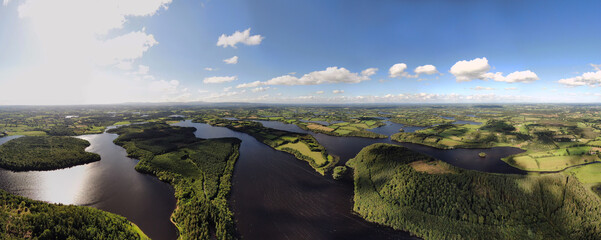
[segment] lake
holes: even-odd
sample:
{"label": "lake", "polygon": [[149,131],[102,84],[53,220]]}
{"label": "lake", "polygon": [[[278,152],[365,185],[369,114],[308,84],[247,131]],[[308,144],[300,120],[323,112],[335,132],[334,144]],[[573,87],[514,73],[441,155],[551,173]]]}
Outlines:
{"label": "lake", "polygon": [[[43,171],[14,172],[0,168],[0,188],[14,194],[37,200],[53,203],[71,204],[92,207],[121,215],[135,223],[150,237],[154,239],[176,239],[177,235],[175,226],[170,222],[170,216],[175,208],[174,190],[169,184],[161,182],[155,177],[137,172],[134,168],[138,160],[128,158],[125,150],[112,142],[118,135],[105,133],[99,134],[78,136],[92,143],[85,151],[97,153],[102,157],[100,161],[59,170]],[[0,138],[0,145],[14,137]]]}
{"label": "lake", "polygon": [[[173,125],[197,128],[195,135],[200,138],[235,137],[241,139],[240,156],[234,170],[232,194],[229,200],[231,205],[239,234],[245,239],[416,239],[408,233],[366,222],[352,212],[353,181],[338,181],[319,175],[306,162],[298,160],[290,154],[277,151],[246,134],[233,131],[223,127],[216,127],[187,120]],[[152,176],[138,173],[133,169],[138,160],[128,158],[125,150],[111,142],[118,136],[112,133],[79,136],[92,144],[85,150],[101,154],[101,161],[65,169],[50,171],[13,172],[0,169],[0,187],[14,194],[48,202],[89,206],[119,214],[138,224],[147,235],[154,239],[176,239],[176,230],[169,218],[175,207],[174,191],[172,187]],[[308,132],[295,125],[274,121],[257,121],[268,127],[313,135],[331,154],[339,156],[341,165],[357,154],[363,147],[376,143],[389,143],[401,145],[463,168],[488,172],[524,174],[499,159],[523,151],[516,148],[464,149],[443,150],[417,144],[399,143],[387,139],[375,139],[352,137],[336,137],[318,133]],[[412,131],[401,124],[387,122],[387,125],[371,130],[386,135],[394,134],[401,128]],[[478,156],[478,152],[486,152],[487,156],[483,159]],[[0,144],[13,138],[0,138]]]}

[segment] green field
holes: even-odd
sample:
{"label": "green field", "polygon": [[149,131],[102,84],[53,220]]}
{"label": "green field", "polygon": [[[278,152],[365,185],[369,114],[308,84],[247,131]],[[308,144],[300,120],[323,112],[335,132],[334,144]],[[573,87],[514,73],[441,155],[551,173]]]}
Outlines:
{"label": "green field", "polygon": [[285,148],[290,148],[299,152],[303,155],[308,157],[312,159],[315,163],[316,165],[321,166],[322,166],[328,162],[328,161],[327,157],[322,154],[322,152],[315,151],[311,151],[311,150],[305,143],[298,141],[300,142],[293,143],[289,143],[282,145],[279,146],[275,149],[282,150]]}

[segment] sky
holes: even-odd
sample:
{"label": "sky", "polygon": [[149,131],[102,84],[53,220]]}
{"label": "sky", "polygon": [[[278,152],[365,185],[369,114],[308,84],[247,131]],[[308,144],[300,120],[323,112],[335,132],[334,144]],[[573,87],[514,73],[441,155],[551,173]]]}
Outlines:
{"label": "sky", "polygon": [[451,0],[441,1],[421,0],[372,1],[344,0],[337,1],[235,0],[3,0],[0,9],[0,105],[104,104],[134,102],[193,102],[325,103],[601,103],[601,13],[601,1],[491,1]]}

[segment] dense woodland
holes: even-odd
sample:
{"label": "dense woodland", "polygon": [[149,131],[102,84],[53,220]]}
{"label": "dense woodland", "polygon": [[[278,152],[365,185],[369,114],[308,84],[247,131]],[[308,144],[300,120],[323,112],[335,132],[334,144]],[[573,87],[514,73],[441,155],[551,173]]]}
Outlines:
{"label": "dense woodland", "polygon": [[133,125],[116,128],[109,131],[120,135],[114,142],[126,149],[130,157],[139,158],[140,162],[136,165],[136,170],[154,175],[174,186],[176,192],[177,208],[173,215],[173,219],[180,232],[180,238],[185,239],[210,239],[214,238],[227,240],[236,238],[234,224],[227,200],[231,189],[231,179],[235,163],[239,154],[240,139],[234,138],[208,139],[197,139],[194,134],[195,128],[188,128],[176,127],[160,123],[151,123],[147,124]]}
{"label": "dense woodland", "polygon": [[[489,174],[475,171],[463,170],[414,152],[400,146],[385,144],[375,144],[365,148],[353,159],[347,163],[354,171],[355,194],[354,199],[354,210],[367,220],[410,232],[426,239],[601,239],[601,199],[585,188],[575,177],[561,174],[548,174],[537,176],[530,176]],[[417,163],[423,167],[417,168]]]}
{"label": "dense woodland", "polygon": [[21,197],[12,195],[0,189],[0,239],[7,239],[115,239],[148,239],[139,228],[123,217],[117,215],[92,208],[69,205],[50,204]]}
{"label": "dense woodland", "polygon": [[84,149],[90,145],[89,141],[72,137],[44,136],[26,136],[11,140],[4,144],[0,145],[0,167],[14,171],[47,170],[59,169],[100,160],[100,156],[94,153],[86,152]]}

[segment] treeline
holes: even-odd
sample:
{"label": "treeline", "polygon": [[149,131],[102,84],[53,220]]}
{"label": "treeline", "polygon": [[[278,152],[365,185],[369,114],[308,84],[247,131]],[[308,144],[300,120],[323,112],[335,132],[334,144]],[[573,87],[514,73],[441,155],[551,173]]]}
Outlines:
{"label": "treeline", "polygon": [[[293,155],[300,160],[306,161],[317,171],[323,175],[334,167],[338,160],[338,158],[328,154],[326,150],[312,135],[308,134],[298,133],[286,131],[264,127],[261,123],[252,121],[235,121],[223,119],[214,119],[208,123],[212,125],[226,127],[234,131],[242,132],[248,134],[263,143],[275,149],[287,152]],[[278,147],[289,143],[295,143],[299,141],[307,145],[312,152],[319,152],[326,161],[324,164],[318,164],[310,157],[294,149],[286,147],[278,149]]]}
{"label": "treeline", "polygon": [[92,208],[69,205],[51,204],[32,200],[22,197],[12,195],[0,189],[0,238],[3,239],[148,239],[139,228],[123,217],[117,215]]}
{"label": "treeline", "polygon": [[233,239],[237,238],[231,210],[229,208],[227,200],[231,190],[231,180],[235,163],[239,155],[240,140],[236,138],[204,139],[196,138],[194,134],[195,128],[175,127],[160,123],[123,126],[109,131],[121,135],[113,141],[127,150],[129,156],[140,159],[140,161],[136,166],[136,170],[157,176],[160,180],[165,181],[174,186],[177,203],[177,207],[172,217],[178,228],[181,239]]}
{"label": "treeline", "polygon": [[11,140],[0,146],[0,167],[15,171],[48,170],[59,169],[100,160],[100,155],[84,151],[90,144],[88,141],[72,137],[44,136],[25,136]]}
{"label": "treeline", "polygon": [[[388,138],[388,136],[368,131],[363,129],[359,131],[352,131],[346,134],[340,134],[335,131],[327,131],[316,128],[311,129],[307,127],[307,124],[303,123],[297,123],[296,125],[300,128],[307,131],[311,131],[316,133],[320,133],[332,136],[343,137],[359,137],[376,139],[381,138]],[[384,125],[386,124],[381,123],[380,122],[378,126]]]}
{"label": "treeline", "polygon": [[354,199],[354,210],[367,220],[410,232],[426,239],[601,239],[601,200],[585,188],[575,177],[558,174],[531,176],[489,174],[456,168],[438,160],[436,164],[453,169],[452,173],[438,174],[430,174],[414,170],[410,163],[417,161],[433,161],[429,157],[411,151],[403,147],[386,144],[375,144],[365,148],[353,159],[347,163],[354,171],[355,194]]}

